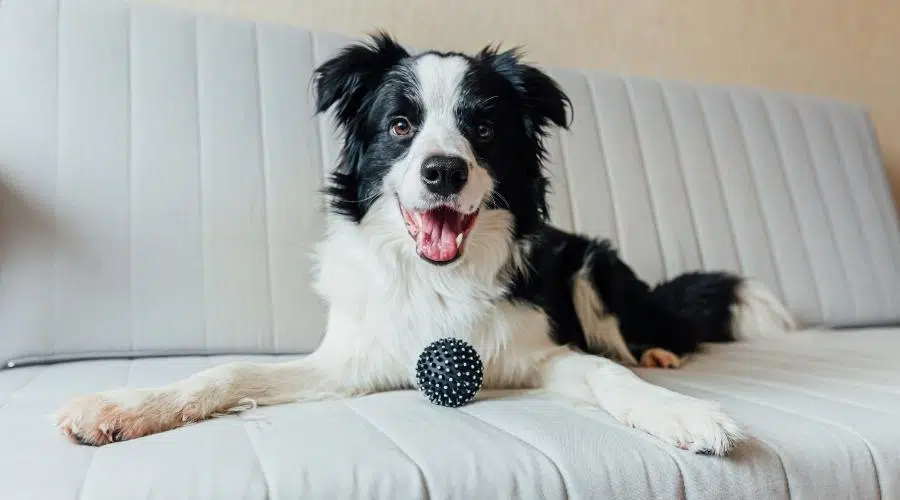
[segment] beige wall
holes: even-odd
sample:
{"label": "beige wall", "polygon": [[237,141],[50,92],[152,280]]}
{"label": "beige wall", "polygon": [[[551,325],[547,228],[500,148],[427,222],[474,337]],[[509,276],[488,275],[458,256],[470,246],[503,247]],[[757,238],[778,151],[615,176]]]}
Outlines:
{"label": "beige wall", "polygon": [[406,43],[429,48],[472,50],[494,41],[526,46],[533,60],[544,63],[603,68],[620,72],[706,82],[759,85],[777,89],[823,94],[866,104],[874,116],[896,198],[900,200],[900,0],[408,0],[401,2],[386,0],[151,0],[156,2],[250,18],[270,20],[353,35],[384,27]]}

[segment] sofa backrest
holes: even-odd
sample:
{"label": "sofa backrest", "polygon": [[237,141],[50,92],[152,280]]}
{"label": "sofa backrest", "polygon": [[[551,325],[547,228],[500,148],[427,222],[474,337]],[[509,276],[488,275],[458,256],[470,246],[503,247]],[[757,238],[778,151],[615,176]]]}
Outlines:
{"label": "sofa backrest", "polygon": [[[0,359],[21,362],[71,357],[202,352],[302,352],[314,349],[324,332],[324,304],[311,292],[309,251],[323,230],[323,203],[318,194],[325,173],[336,161],[338,143],[329,118],[314,118],[310,82],[313,68],[350,39],[293,28],[199,15],[111,0],[4,0],[0,10]],[[900,321],[900,235],[870,119],[859,106],[819,98],[617,76],[601,72],[551,69],[574,101],[574,128],[551,139],[552,215],[559,227],[611,238],[643,277],[653,282],[695,268],[735,270],[761,279],[780,294],[804,324],[838,326]]]}

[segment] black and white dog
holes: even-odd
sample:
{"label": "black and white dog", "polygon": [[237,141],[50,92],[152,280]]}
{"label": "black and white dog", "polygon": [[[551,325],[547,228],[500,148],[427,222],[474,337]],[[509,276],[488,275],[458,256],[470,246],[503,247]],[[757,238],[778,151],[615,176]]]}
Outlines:
{"label": "black and white dog", "polygon": [[415,360],[424,347],[440,337],[460,337],[475,346],[485,363],[485,388],[541,388],[599,406],[624,424],[643,430],[670,444],[690,451],[724,454],[741,435],[740,427],[714,403],[696,399],[643,382],[625,364],[677,368],[682,355],[696,350],[701,342],[730,340],[745,335],[791,329],[793,321],[775,297],[757,283],[724,273],[691,273],[654,288],[641,281],[607,243],[566,233],[548,225],[547,182],[542,166],[545,137],[551,127],[568,125],[569,99],[548,75],[521,61],[518,52],[488,48],[475,55],[431,52],[413,56],[388,36],[379,34],[368,43],[350,46],[317,69],[315,82],[318,112],[331,111],[344,135],[343,152],[326,193],[330,201],[326,236],[318,249],[317,290],[329,301],[328,332],[317,351],[301,360],[278,364],[237,363],[219,366],[164,387],[138,390],[121,389],[75,399],[58,413],[58,427],[81,444],[100,445],[130,439],[255,406],[349,396],[413,387]]}

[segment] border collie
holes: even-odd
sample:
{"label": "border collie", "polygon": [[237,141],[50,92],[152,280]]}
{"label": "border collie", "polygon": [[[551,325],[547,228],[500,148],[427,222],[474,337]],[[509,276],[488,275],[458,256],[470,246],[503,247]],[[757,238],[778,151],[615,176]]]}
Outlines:
{"label": "border collie", "polygon": [[491,46],[474,55],[431,51],[413,56],[386,34],[379,33],[368,42],[351,45],[315,70],[317,112],[332,112],[343,136],[342,153],[325,193],[330,202],[326,234],[318,250],[316,288],[329,302],[327,333],[317,351],[299,360],[278,364],[244,362],[218,366],[162,388],[114,390],[75,399],[57,414],[58,427],[76,442],[97,446],[159,432],[219,415],[264,405],[343,397],[415,387],[415,359],[427,344],[444,337],[458,337],[472,344],[483,358],[485,388],[540,388],[595,405],[623,423],[683,449],[722,456],[742,434],[739,426],[714,403],[682,395],[643,381],[627,365],[674,368],[702,343],[794,328],[791,318],[775,297],[759,284],[727,273],[690,273],[653,288],[638,278],[607,242],[566,233],[549,225],[544,139],[554,126],[568,127],[571,103],[559,86],[544,72],[523,62],[517,50],[501,51]]}

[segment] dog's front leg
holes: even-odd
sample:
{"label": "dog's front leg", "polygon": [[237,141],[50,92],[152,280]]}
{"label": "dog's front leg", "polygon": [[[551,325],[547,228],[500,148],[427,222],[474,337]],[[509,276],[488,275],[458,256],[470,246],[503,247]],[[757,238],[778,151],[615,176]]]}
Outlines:
{"label": "dog's front leg", "polygon": [[642,430],[674,446],[695,452],[723,455],[743,436],[738,425],[722,411],[717,403],[689,397],[649,383],[641,379],[627,368],[605,358],[573,352],[566,352],[548,358],[540,367],[540,382],[546,389],[598,405],[623,424]]}
{"label": "dog's front leg", "polygon": [[282,363],[262,363],[242,362],[220,365],[198,373],[188,378],[159,388],[141,389],[119,389],[76,398],[57,413],[57,425],[63,433],[78,442],[97,446],[165,431],[220,414],[235,412],[251,407],[350,395],[353,391],[340,385],[340,377],[327,373],[312,355],[304,359]]}

